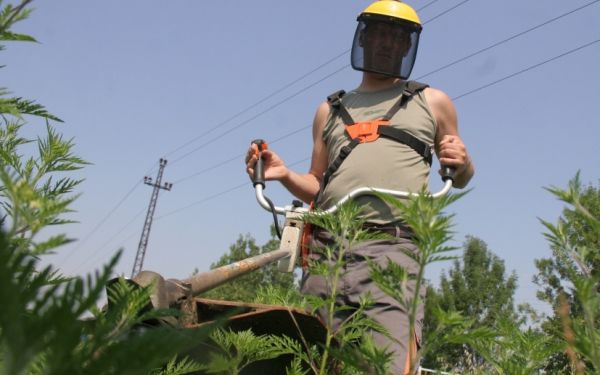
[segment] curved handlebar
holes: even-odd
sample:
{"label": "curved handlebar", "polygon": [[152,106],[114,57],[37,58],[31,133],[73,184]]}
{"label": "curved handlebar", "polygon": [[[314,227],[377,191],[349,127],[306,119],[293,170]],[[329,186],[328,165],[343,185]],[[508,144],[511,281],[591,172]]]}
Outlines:
{"label": "curved handlebar", "polygon": [[[322,212],[329,213],[333,213],[344,203],[350,199],[358,196],[379,193],[388,194],[398,198],[407,198],[420,195],[416,193],[376,188],[363,187],[352,191],[343,197],[333,206]],[[258,202],[265,210],[279,214],[284,215],[286,211],[309,212],[309,208],[291,206],[281,207],[275,206],[271,207],[263,193],[264,185],[255,184],[256,196]],[[437,198],[446,194],[447,194],[452,187],[455,170],[450,167],[443,167],[442,179],[445,183],[443,187],[440,191],[431,194],[432,198]]]}

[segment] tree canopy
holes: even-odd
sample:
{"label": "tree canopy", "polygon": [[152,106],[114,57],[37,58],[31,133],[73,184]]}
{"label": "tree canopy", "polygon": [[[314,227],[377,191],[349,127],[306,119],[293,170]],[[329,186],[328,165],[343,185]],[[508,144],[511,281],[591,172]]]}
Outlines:
{"label": "tree canopy", "polygon": [[[264,291],[269,288],[278,290],[284,295],[291,291],[297,292],[297,287],[294,283],[294,277],[293,273],[284,273],[277,270],[277,265],[273,264],[240,277],[230,282],[224,284],[202,295],[202,297],[208,298],[250,302],[256,302],[259,291]],[[279,241],[274,236],[262,246],[257,245],[255,240],[250,234],[240,235],[236,241],[229,247],[229,252],[222,255],[218,261],[212,264],[210,268],[212,269],[277,249],[279,245]]]}
{"label": "tree canopy", "polygon": [[514,320],[517,316],[514,306],[514,295],[517,285],[517,277],[513,271],[510,275],[506,274],[504,261],[490,251],[484,241],[475,237],[468,236],[463,246],[464,250],[461,260],[455,260],[447,275],[442,272],[439,288],[429,287],[427,295],[424,329],[424,337],[430,337],[431,344],[436,346],[431,356],[426,356],[425,361],[426,366],[435,368],[464,369],[483,361],[471,348],[462,344],[448,344],[437,347],[433,336],[438,330],[439,321],[434,310],[440,309],[446,312],[456,312],[473,321],[471,328],[484,327],[494,327],[502,320]]}

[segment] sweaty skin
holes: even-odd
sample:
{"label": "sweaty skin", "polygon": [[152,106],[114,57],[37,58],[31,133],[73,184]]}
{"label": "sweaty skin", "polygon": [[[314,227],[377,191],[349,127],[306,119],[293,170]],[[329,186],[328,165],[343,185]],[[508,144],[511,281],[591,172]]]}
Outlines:
{"label": "sweaty skin", "polygon": [[[328,102],[323,102],[318,106],[313,122],[313,145],[310,169],[307,174],[300,174],[288,168],[280,157],[274,152],[270,150],[263,151],[264,166],[266,179],[280,181],[293,195],[307,203],[311,201],[318,192],[323,175],[327,168],[327,149],[322,137],[322,135],[330,109]],[[465,187],[474,174],[474,166],[464,144],[459,136],[456,110],[450,98],[443,92],[434,88],[426,88],[424,92],[428,104],[433,114],[437,124],[437,129],[434,146],[440,165],[449,166],[456,169],[453,186],[457,188]],[[384,90],[403,82],[399,79],[363,71],[363,78],[358,90],[363,91],[375,91]],[[252,176],[254,166],[257,160],[258,147],[253,144],[248,150],[245,159],[247,173]]]}

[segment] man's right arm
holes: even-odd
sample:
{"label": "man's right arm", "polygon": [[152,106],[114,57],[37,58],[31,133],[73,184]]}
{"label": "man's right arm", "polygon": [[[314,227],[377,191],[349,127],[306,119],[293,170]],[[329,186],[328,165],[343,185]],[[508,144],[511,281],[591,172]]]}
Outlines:
{"label": "man's right arm", "polygon": [[[268,180],[278,180],[296,197],[307,203],[311,202],[319,191],[321,180],[327,167],[327,150],[322,135],[329,113],[329,106],[327,102],[323,102],[317,109],[313,122],[313,146],[310,170],[305,174],[300,174],[288,168],[279,157],[278,155],[268,149],[263,152],[263,158],[265,165],[265,178]],[[254,165],[257,161],[255,154],[252,150],[256,150],[256,145],[252,145],[248,152],[246,159],[248,175],[252,176]]]}

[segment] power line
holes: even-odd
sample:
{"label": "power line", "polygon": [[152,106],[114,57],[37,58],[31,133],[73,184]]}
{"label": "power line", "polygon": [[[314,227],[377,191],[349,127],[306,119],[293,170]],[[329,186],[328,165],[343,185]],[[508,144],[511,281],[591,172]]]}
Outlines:
{"label": "power line", "polygon": [[560,15],[552,18],[539,24],[517,33],[511,36],[479,50],[456,60],[441,67],[427,73],[417,78],[417,80],[421,79],[448,68],[482,53],[499,46],[507,42],[517,38],[526,34],[549,24],[585,8],[599,2],[600,0],[595,0]]}
{"label": "power line", "polygon": [[[179,208],[157,217],[156,220],[160,220],[161,219],[172,215],[196,205],[203,203],[216,198],[230,192],[234,191],[243,187],[248,186],[249,182],[247,181],[243,183],[232,187],[226,190],[219,192],[187,205]],[[305,158],[289,164],[290,167],[304,162],[310,160],[310,158]]]}
{"label": "power line", "polygon": [[[532,70],[548,63],[569,55],[576,52],[584,49],[600,42],[600,38],[591,42],[587,43],[541,62],[528,67],[489,83],[459,95],[452,98],[452,100],[457,100],[490,87],[494,85],[519,75]],[[156,218],[156,220],[159,220],[187,209],[214,199],[241,188],[247,186],[248,182],[244,182],[244,183],[234,186],[228,189],[211,195],[202,199],[167,213]],[[292,166],[310,160],[310,158],[305,158],[289,165]],[[119,232],[119,233],[123,231],[125,227],[123,227]]]}
{"label": "power line", "polygon": [[191,207],[211,200],[228,193],[239,189],[248,186],[248,182],[244,182],[244,183],[234,186],[228,189],[214,194],[192,203],[183,207],[176,209],[165,214],[161,215],[156,218],[157,221],[187,209]]}
{"label": "power line", "polygon": [[[62,262],[63,266],[70,259],[73,254],[77,251],[86,243],[88,239],[92,237],[108,219],[123,204],[141,184],[141,180],[137,180],[127,193],[123,196],[115,206],[106,214],[86,236],[66,255]],[[146,174],[150,173],[154,169],[151,167]]]}
{"label": "power line", "polygon": [[463,0],[463,1],[450,8],[435,16],[427,21],[423,23],[424,25],[437,19],[461,6],[471,0]]}
{"label": "power line", "polygon": [[[589,47],[600,42],[600,39],[597,39],[550,58],[539,63],[530,66],[496,80],[487,84],[483,85],[452,98],[452,100],[458,100],[467,96],[483,90],[499,83],[527,72],[551,62],[559,59]],[[248,181],[244,183],[234,186],[226,190],[216,193],[197,201],[169,212],[156,218],[156,220],[159,220],[177,213],[197,205],[211,200],[248,185]],[[118,231],[119,232],[103,245],[97,252],[103,248],[127,227],[134,220],[132,220]],[[311,158],[305,158],[289,165],[289,166],[293,166],[309,160]],[[134,218],[134,219],[144,211],[142,209]],[[304,129],[307,127],[296,130],[296,132]]]}
{"label": "power line", "polygon": [[419,12],[425,9],[431,5],[435,3],[440,0],[433,0],[423,6],[416,11]]}
{"label": "power line", "polygon": [[453,100],[457,100],[474,93],[490,87],[504,81],[532,70],[548,63],[576,52],[591,46],[596,43],[600,42],[600,39],[598,39],[580,46],[570,50],[561,54],[548,59],[544,61],[528,67],[492,82],[452,98]]}
{"label": "power line", "polygon": [[222,121],[203,134],[193,138],[187,142],[166,154],[168,156],[176,152],[203,137],[211,133],[220,127],[261,104],[271,98],[317,71],[328,65],[342,56],[348,53],[348,49],[333,57],[299,77],[281,87],[275,91],[252,104],[230,117]]}
{"label": "power line", "polygon": [[[588,3],[543,22],[527,29],[519,32],[479,50],[457,59],[416,78],[418,80],[439,72],[494,48],[533,31],[574,13],[594,4],[600,2],[600,0],[594,0]],[[213,166],[209,167],[177,180],[179,182],[187,180],[224,165],[244,156],[242,153],[240,156],[236,156],[221,162]],[[310,128],[310,125],[296,130],[268,143],[273,144],[280,140],[288,137],[303,130]],[[462,5],[464,1],[456,6],[451,9],[455,9],[458,5]],[[341,69],[344,69],[350,65],[347,65]],[[313,85],[320,82],[320,80],[313,84]],[[207,144],[213,141],[211,139]],[[253,120],[253,118],[247,121]]]}
{"label": "power line", "polygon": [[[173,164],[185,158],[235,130],[236,130],[295,97],[322,82],[345,69],[351,66],[347,64],[342,67],[301,89],[248,119],[223,132],[210,140],[203,143],[190,151],[175,159],[170,163]],[[290,86],[327,65],[331,62],[348,53],[350,48],[325,62],[318,67],[313,69],[299,78],[293,81],[293,83],[288,85],[258,102],[261,103]],[[463,1],[446,10],[423,23],[423,25],[433,21],[463,5],[472,0],[463,0]],[[239,116],[240,113],[219,124],[208,131],[210,133],[231,119]],[[206,132],[185,144],[187,145],[196,140],[205,137],[207,133]],[[252,105],[241,112],[244,113],[256,106]]]}
{"label": "power line", "polygon": [[[284,85],[278,89],[250,105],[227,119],[220,122],[209,130],[201,135],[195,137],[165,154],[165,156],[169,156],[174,153],[202,138],[224,125],[261,104],[290,87],[328,65],[339,58],[349,53],[351,49],[347,49],[342,52],[332,57],[299,77]],[[429,22],[446,14],[454,9],[471,0],[465,0],[460,3],[429,20],[422,24],[426,24]],[[433,0],[417,10],[419,12],[440,0]],[[173,163],[180,159],[175,159],[171,163]],[[328,76],[322,79],[323,80],[330,77]],[[345,67],[349,67],[348,63]]]}
{"label": "power line", "polygon": [[[444,70],[448,68],[508,42],[538,29],[599,2],[600,0],[594,0],[590,2],[524,30],[510,36],[481,49],[455,60],[416,78],[419,80]],[[209,130],[210,133],[221,125],[235,118],[287,88],[334,61],[351,50],[347,50],[330,59],[282,88],[264,98]],[[291,99],[298,94],[308,89],[321,82],[351,65],[347,64],[334,72],[318,80],[305,88],[246,121],[249,122]],[[219,163],[176,181],[181,182],[219,167],[235,160],[239,157],[243,157],[243,153],[241,156],[235,156]],[[453,10],[470,0],[466,0],[424,22],[426,24]],[[200,147],[174,160],[178,161],[183,158],[225,135],[225,133],[199,146]],[[439,0],[434,0],[419,9],[421,11]],[[227,134],[246,124],[242,123],[227,132]],[[176,150],[178,150],[201,137],[197,137]],[[307,126],[294,131],[295,134],[300,130],[305,130],[311,126]],[[286,138],[292,134],[287,134],[280,138]],[[277,141],[270,141],[271,145]]]}
{"label": "power line", "polygon": [[74,248],[67,254],[63,260],[63,266],[70,259],[72,255],[76,252],[96,233],[99,229],[118,208],[126,201],[137,188],[137,187],[141,185],[141,181],[137,181],[132,187],[121,199],[96,225]]}
{"label": "power line", "polygon": [[[600,38],[591,42],[587,43],[539,63],[535,64],[503,77],[499,79],[466,92],[452,98],[452,100],[457,100],[490,87],[494,85],[539,67],[548,63],[559,59],[586,48],[600,42]],[[215,194],[165,214],[157,218],[157,220],[169,216],[198,204],[206,202],[247,185],[247,182],[246,182]],[[289,165],[290,166],[309,160],[311,158],[306,158]]]}
{"label": "power line", "polygon": [[208,145],[230,133],[246,125],[257,118],[265,114],[284,103],[292,99],[300,94],[304,92],[334,75],[347,68],[349,66],[347,65],[340,68],[305,87],[269,107],[248,119],[223,132],[217,136],[207,141],[171,162],[173,164],[181,160],[198,151]]}
{"label": "power line", "polygon": [[[220,162],[214,165],[192,174],[175,181],[174,183],[180,183],[187,180],[210,171],[236,160],[242,160],[246,153],[242,153],[235,156],[226,160]],[[305,130],[310,128],[312,126],[310,125],[304,126],[282,136],[269,141],[269,145],[275,144],[280,141],[298,133]]]}
{"label": "power line", "polygon": [[[418,79],[436,73],[449,67],[457,64],[470,58],[542,27],[561,18],[576,12],[596,3],[600,0],[595,0],[581,6],[514,35],[445,65],[418,78]],[[587,47],[599,41],[594,41],[587,44],[520,71],[455,97],[454,100],[460,99],[466,96],[489,87],[557,59]],[[244,156],[240,155],[231,158],[191,175],[178,180],[178,182],[186,180],[233,161]],[[344,51],[342,54],[338,55],[294,81],[295,83],[309,75],[348,52]],[[242,187],[244,185],[239,185],[225,191],[206,198],[202,201],[193,204],[201,203]],[[96,227],[93,232],[120,206],[131,193],[130,191],[109,214]],[[248,120],[250,121],[297,95],[297,93]],[[286,138],[300,131],[310,128],[310,126],[305,126],[289,134],[282,136],[279,140]],[[445,14],[468,1],[468,0],[462,2],[450,9],[442,13]],[[323,80],[349,66],[348,65],[323,78]],[[301,91],[302,92],[315,85],[321,81],[317,81]],[[427,23],[439,17],[442,14],[427,21]],[[191,153],[189,153],[175,160],[179,160]],[[438,0],[435,0],[425,6],[427,6]],[[242,127],[245,124],[241,124],[236,127]],[[174,214],[176,212],[171,212],[166,215]],[[223,134],[215,139],[222,138]],[[282,87],[278,92],[283,91]],[[267,97],[272,97],[275,93]],[[271,141],[272,144],[277,141]],[[226,133],[233,131],[232,129]]]}
{"label": "power line", "polygon": [[[106,241],[99,247],[94,251],[92,256],[87,258],[76,267],[74,268],[79,269],[86,265],[93,260],[97,259],[98,255],[102,254],[101,251],[110,243],[114,240],[141,215],[146,209],[146,206],[138,212],[123,226],[109,239]],[[136,233],[132,232],[124,241],[125,241],[131,237]]]}
{"label": "power line", "polygon": [[[206,136],[227,123],[247,112],[319,70],[348,53],[351,49],[347,49],[341,53],[331,58],[297,78],[270,94],[216,125],[206,132],[190,140],[165,155],[170,155],[178,151],[199,139]],[[349,67],[350,63],[346,65],[314,82],[302,89],[278,102],[247,120],[220,134],[218,136],[175,159],[171,163],[171,165],[181,160],[211,143],[219,139],[270,111],[336,74]],[[92,230],[67,257],[68,258],[87,241],[130,196],[140,183],[138,181],[123,198],[119,202]],[[206,172],[233,161],[238,157],[233,157],[214,166],[205,169],[191,176],[185,177],[175,182],[183,181],[192,177]],[[446,14],[471,0],[465,0],[460,3],[443,12],[423,23],[426,24]],[[439,0],[433,0],[417,10],[421,11]],[[310,127],[308,126],[295,131],[297,132]],[[286,138],[292,134],[282,136],[281,139]],[[153,167],[147,174],[154,170]]]}

